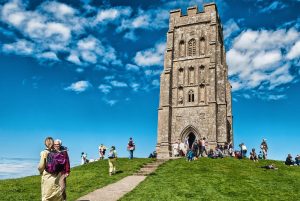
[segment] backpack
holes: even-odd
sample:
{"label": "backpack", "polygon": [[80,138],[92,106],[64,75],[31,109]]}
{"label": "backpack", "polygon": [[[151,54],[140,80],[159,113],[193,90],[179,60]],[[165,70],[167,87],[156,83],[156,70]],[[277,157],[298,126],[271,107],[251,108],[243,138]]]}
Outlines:
{"label": "backpack", "polygon": [[47,156],[46,165],[45,170],[49,173],[53,174],[54,173],[58,173],[64,170],[64,166],[66,162],[66,160],[63,154],[64,153],[58,152],[60,153],[53,152],[49,152]]}
{"label": "backpack", "polygon": [[128,144],[129,147],[135,146],[133,144],[133,141],[131,139]]}
{"label": "backpack", "polygon": [[115,158],[115,155],[114,150],[113,152],[109,152],[108,157],[110,159]]}

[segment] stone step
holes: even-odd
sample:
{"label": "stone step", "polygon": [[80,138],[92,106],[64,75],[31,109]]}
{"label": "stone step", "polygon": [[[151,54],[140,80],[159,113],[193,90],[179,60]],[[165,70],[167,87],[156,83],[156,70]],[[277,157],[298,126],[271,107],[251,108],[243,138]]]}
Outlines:
{"label": "stone step", "polygon": [[143,175],[141,176],[146,176],[154,172],[158,167],[159,166],[165,162],[168,161],[163,159],[160,159],[156,160],[150,163],[146,164],[137,172],[132,175],[140,176]]}

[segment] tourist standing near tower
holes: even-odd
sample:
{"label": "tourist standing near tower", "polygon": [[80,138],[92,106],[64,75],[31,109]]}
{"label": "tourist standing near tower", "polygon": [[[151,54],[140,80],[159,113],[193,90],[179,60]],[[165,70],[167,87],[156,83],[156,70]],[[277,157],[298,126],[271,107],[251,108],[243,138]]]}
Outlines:
{"label": "tourist standing near tower", "polygon": [[129,159],[133,159],[133,153],[135,149],[135,145],[133,140],[131,136],[129,139],[129,141],[127,147],[128,152],[129,150]]}
{"label": "tourist standing near tower", "polygon": [[109,168],[109,175],[111,176],[116,173],[116,165],[117,153],[115,149],[115,146],[112,146],[110,149],[108,156]]}
{"label": "tourist standing near tower", "polygon": [[263,154],[263,159],[265,159],[266,161],[267,157],[268,145],[267,146],[266,139],[263,139],[263,140],[260,146],[261,149]]}

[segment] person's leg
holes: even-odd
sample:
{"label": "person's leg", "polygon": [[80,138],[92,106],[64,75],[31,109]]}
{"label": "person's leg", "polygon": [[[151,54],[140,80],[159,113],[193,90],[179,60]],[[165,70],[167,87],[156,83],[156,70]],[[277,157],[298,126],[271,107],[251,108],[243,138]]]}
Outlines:
{"label": "person's leg", "polygon": [[112,159],[108,159],[109,165],[109,174],[111,177],[113,170],[113,164],[111,160]]}
{"label": "person's leg", "polygon": [[114,159],[116,158],[112,159],[113,168],[112,169],[112,173],[115,174],[116,172],[116,159]]}
{"label": "person's leg", "polygon": [[66,200],[66,177],[64,173],[60,178],[59,183],[59,184],[61,188],[63,200]]}
{"label": "person's leg", "polygon": [[132,159],[133,157],[133,150],[129,150],[130,154],[129,159]]}

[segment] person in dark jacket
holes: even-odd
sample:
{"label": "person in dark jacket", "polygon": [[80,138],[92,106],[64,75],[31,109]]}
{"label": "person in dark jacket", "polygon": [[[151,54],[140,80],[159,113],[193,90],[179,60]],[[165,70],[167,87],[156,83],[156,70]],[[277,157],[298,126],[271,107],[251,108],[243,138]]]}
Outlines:
{"label": "person in dark jacket", "polygon": [[288,154],[288,155],[285,162],[286,165],[290,165],[290,166],[294,165],[295,162],[293,160],[291,154]]}
{"label": "person in dark jacket", "polygon": [[63,199],[66,200],[67,200],[66,189],[66,178],[69,176],[70,172],[70,163],[68,154],[67,150],[68,151],[67,147],[62,146],[62,141],[58,139],[57,138],[54,142],[54,149],[58,152],[62,153],[64,155],[65,161],[64,167],[61,173],[61,177],[59,183],[61,187]]}

